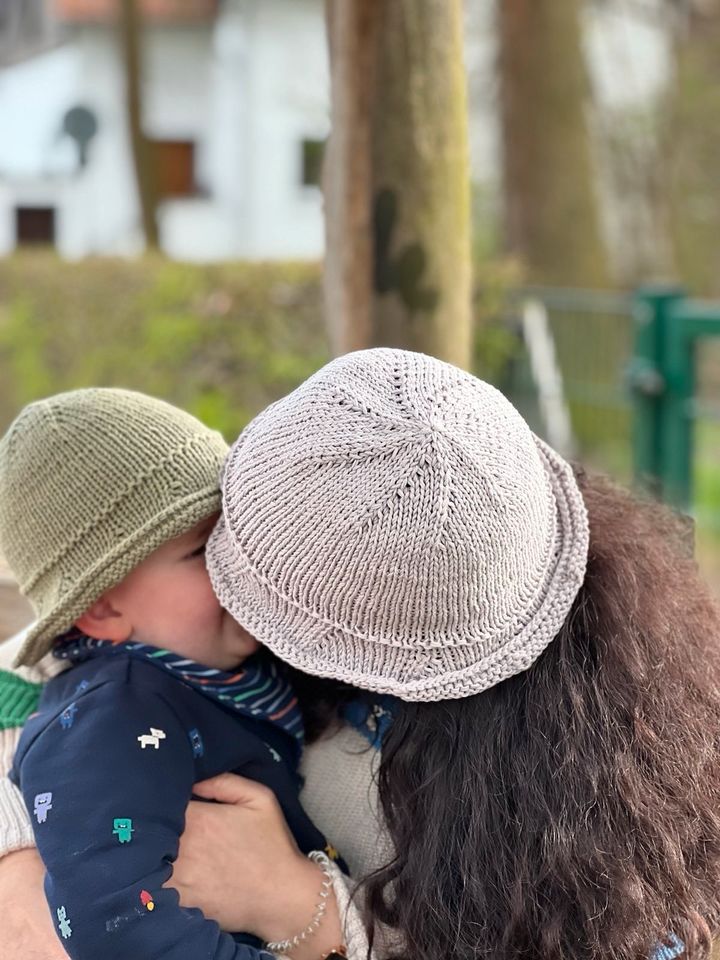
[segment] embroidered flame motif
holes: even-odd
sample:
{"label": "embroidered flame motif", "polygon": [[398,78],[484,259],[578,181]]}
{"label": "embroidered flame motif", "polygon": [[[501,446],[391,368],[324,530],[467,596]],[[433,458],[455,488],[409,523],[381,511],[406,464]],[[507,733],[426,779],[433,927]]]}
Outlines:
{"label": "embroidered flame motif", "polygon": [[144,907],[145,906],[148,911],[154,910],[155,905],[151,894],[145,890],[140,891],[140,900]]}

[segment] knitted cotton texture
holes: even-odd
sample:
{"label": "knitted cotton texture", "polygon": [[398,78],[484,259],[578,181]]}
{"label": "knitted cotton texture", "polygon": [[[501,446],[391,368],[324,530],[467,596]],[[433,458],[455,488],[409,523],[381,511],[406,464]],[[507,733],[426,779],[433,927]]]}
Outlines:
{"label": "knitted cotton texture", "polygon": [[555,636],[569,612],[584,577],[588,546],[588,517],[570,465],[533,434],[511,404],[491,386],[444,362],[405,351],[378,349],[350,354],[328,364],[290,395],[268,408],[247,427],[227,457],[223,481],[223,518],[208,542],[208,563],[216,594],[237,620],[286,661],[304,671],[409,700],[439,700],[473,695],[529,667]]}
{"label": "knitted cotton texture", "polygon": [[23,592],[33,605],[37,617],[16,660],[16,664],[35,664],[49,649],[55,636],[67,630],[104,592],[115,585],[162,543],[182,534],[220,508],[219,475],[227,447],[221,436],[187,413],[164,402],[133,391],[108,388],[91,388],[64,393],[29,405],[21,412],[0,442],[0,548]]}

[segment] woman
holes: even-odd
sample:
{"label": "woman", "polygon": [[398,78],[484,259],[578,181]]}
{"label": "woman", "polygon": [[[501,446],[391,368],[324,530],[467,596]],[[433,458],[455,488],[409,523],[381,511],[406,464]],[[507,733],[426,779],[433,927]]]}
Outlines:
{"label": "woman", "polygon": [[[717,748],[720,720],[719,617],[670,515],[568,465],[532,435],[517,413],[494,389],[439,361],[398,351],[378,350],[350,355],[332,363],[253,421],[235,446],[224,471],[224,515],[208,547],[208,564],[218,596],[239,621],[302,674],[297,677],[314,746],[307,750],[305,806],[321,828],[337,839],[362,884],[353,908],[335,883],[352,960],[367,955],[363,926],[376,956],[420,960],[487,958],[646,958],[666,939],[665,956],[705,953],[720,923],[720,783]],[[204,790],[229,806],[194,805],[174,880],[187,902],[199,905],[230,929],[253,929],[248,910],[283,909],[295,881],[297,854],[287,842],[273,803],[246,782],[227,777]],[[373,820],[373,765],[379,758],[379,820]],[[237,876],[235,842],[251,878]],[[366,749],[358,749],[358,718],[365,719]],[[255,859],[247,853],[250,834],[258,840]]]}

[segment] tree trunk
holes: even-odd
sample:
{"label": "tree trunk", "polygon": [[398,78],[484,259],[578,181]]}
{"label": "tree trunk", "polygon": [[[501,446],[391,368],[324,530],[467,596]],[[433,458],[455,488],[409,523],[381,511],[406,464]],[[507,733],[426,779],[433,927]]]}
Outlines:
{"label": "tree trunk", "polygon": [[601,286],[607,282],[607,269],[599,223],[585,113],[588,85],[583,56],[578,0],[498,0],[502,137],[505,241],[508,251],[517,255],[526,267],[530,281],[568,285]]}
{"label": "tree trunk", "polygon": [[371,115],[374,98],[373,82],[376,66],[376,44],[382,0],[326,0],[326,19],[331,60],[331,100],[332,132],[327,145],[323,173],[326,245],[324,280],[325,309],[332,349],[336,355],[368,346],[373,342],[372,325],[372,257]]}
{"label": "tree trunk", "polygon": [[462,49],[462,0],[326,0],[332,71],[332,129],[325,168],[326,233],[325,300],[332,345],[335,353],[372,345],[392,345],[429,353],[465,367],[470,365],[471,337],[470,202],[465,76]]}
{"label": "tree trunk", "polygon": [[146,246],[151,249],[159,248],[159,234],[157,216],[158,200],[154,157],[151,144],[144,133],[142,123],[142,64],[141,41],[141,18],[137,0],[120,0],[120,35],[126,87],[126,107],[132,154]]}
{"label": "tree trunk", "polygon": [[720,131],[716,122],[720,105],[720,0],[695,0],[684,8],[685,17],[675,47],[674,82],[665,105],[665,136],[666,188],[669,199],[672,241],[679,278],[694,293],[717,297],[720,293],[720,255],[717,238],[720,227],[720,204],[717,181],[717,160],[720,153]]}

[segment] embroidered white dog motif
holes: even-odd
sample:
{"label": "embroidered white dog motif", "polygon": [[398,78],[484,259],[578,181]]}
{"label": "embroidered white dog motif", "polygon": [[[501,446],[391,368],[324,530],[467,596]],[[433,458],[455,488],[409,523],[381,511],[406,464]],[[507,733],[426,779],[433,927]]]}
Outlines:
{"label": "embroidered white dog motif", "polygon": [[165,732],[159,729],[150,727],[150,734],[143,734],[137,738],[141,745],[141,748],[144,749],[149,746],[159,749],[160,740],[167,738]]}

